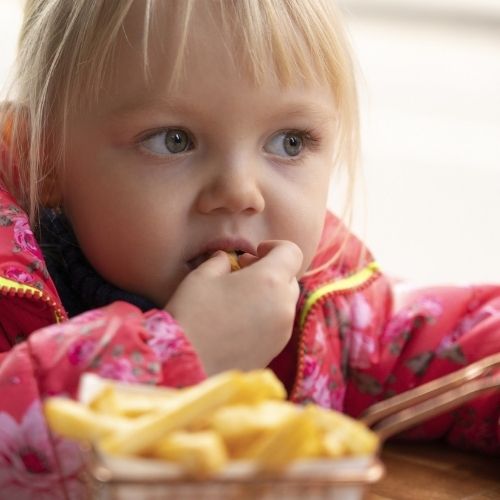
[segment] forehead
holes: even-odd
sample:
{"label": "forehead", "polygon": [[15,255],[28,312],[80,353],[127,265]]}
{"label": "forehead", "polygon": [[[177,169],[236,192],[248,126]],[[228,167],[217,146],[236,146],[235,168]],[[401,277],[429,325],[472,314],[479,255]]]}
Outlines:
{"label": "forehead", "polygon": [[257,85],[275,85],[279,86],[302,85],[306,82],[330,84],[324,70],[318,64],[321,57],[312,53],[298,26],[292,31],[290,25],[293,21],[276,19],[271,23],[262,12],[260,19],[246,19],[244,10],[238,10],[245,2],[222,2],[204,1],[193,4],[194,9],[188,10],[189,2],[172,2],[168,1],[152,2],[152,10],[148,12],[146,0],[134,2],[124,21],[123,28],[119,33],[114,53],[111,83],[116,87],[126,82],[151,88],[159,84],[172,88],[188,79],[202,83],[208,76],[218,72],[226,74],[230,72]]}
{"label": "forehead", "polygon": [[150,13],[145,8],[145,2],[135,2],[124,21],[123,29],[119,33],[115,55],[115,61],[117,76],[128,77],[135,76],[138,69],[143,68],[142,77],[149,78],[154,82],[159,79],[172,82],[182,77],[187,71],[191,73],[198,67],[200,73],[207,73],[208,66],[207,59],[211,59],[213,64],[214,54],[223,59],[231,58],[234,50],[233,38],[221,29],[222,20],[210,6],[213,2],[199,2],[193,11],[185,10],[188,3],[164,1],[153,3]]}

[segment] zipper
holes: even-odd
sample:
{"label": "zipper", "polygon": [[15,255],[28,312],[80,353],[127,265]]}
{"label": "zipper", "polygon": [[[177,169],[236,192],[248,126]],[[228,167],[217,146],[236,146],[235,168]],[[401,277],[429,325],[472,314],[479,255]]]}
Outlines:
{"label": "zipper", "polygon": [[367,288],[381,275],[381,271],[377,262],[371,262],[365,267],[352,275],[342,279],[324,284],[315,289],[307,298],[302,309],[299,321],[300,335],[299,339],[297,369],[297,377],[294,383],[289,400],[294,401],[297,395],[298,390],[301,385],[305,354],[306,321],[312,310],[324,304],[326,300],[336,296],[341,296],[350,293],[362,291]]}
{"label": "zipper", "polygon": [[11,280],[0,276],[0,295],[7,296],[15,296],[32,300],[38,300],[46,303],[52,311],[56,323],[59,323],[67,319],[66,313],[50,295],[34,287]]}

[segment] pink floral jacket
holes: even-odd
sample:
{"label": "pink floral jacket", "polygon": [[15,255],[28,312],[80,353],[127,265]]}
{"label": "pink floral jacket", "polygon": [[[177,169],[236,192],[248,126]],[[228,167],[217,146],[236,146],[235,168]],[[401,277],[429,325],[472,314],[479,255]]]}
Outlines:
{"label": "pink floral jacket", "polygon": [[[25,214],[6,191],[0,188],[0,499],[31,499],[82,498],[83,492],[78,476],[81,464],[75,444],[49,434],[41,409],[41,403],[46,396],[58,394],[74,397],[81,373],[90,371],[113,379],[184,387],[201,381],[205,376],[201,363],[179,324],[165,311],[152,310],[144,314],[131,304],[118,302],[68,320]],[[301,404],[310,401],[357,416],[372,403],[438,377],[500,350],[500,286],[440,287],[408,290],[394,297],[390,284],[357,239],[350,237],[340,260],[312,276],[303,279],[294,330],[290,343],[270,365],[288,387],[290,399]],[[462,447],[496,453],[500,452],[499,427],[500,397],[498,393],[489,393],[451,413],[432,420],[409,433],[414,438],[444,438]],[[335,217],[327,215],[322,243],[312,264],[317,268],[329,260],[346,234]]]}

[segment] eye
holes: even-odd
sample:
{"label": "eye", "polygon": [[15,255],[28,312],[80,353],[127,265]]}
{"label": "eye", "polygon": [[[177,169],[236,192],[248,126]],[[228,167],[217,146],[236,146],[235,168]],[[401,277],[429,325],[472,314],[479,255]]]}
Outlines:
{"label": "eye", "polygon": [[141,146],[145,148],[149,151],[157,155],[169,155],[182,153],[192,149],[193,145],[188,133],[180,129],[166,129],[153,134],[141,141]]}
{"label": "eye", "polygon": [[266,144],[264,148],[265,151],[276,155],[293,157],[299,155],[302,151],[304,147],[304,138],[302,132],[286,131],[274,135]]}

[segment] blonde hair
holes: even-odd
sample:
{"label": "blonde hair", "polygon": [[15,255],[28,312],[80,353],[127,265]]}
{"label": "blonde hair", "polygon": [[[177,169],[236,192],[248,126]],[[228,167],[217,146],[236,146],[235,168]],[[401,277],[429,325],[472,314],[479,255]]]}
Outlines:
{"label": "blonde hair", "polygon": [[[41,189],[45,178],[61,161],[64,141],[65,123],[69,111],[83,105],[90,99],[98,99],[103,83],[111,70],[114,52],[127,15],[136,1],[144,4],[144,27],[143,46],[145,79],[148,74],[148,41],[154,27],[155,8],[164,0],[26,0],[25,15],[19,42],[17,69],[14,82],[17,94],[15,106],[6,106],[1,116],[0,130],[10,129],[10,134],[4,136],[9,151],[19,152],[17,166],[12,161],[2,167],[4,181],[35,223],[41,202]],[[210,1],[214,14],[221,22],[221,27],[237,52],[239,64],[259,84],[265,83],[270,67],[275,69],[274,76],[285,86],[299,79],[330,82],[337,104],[337,143],[332,165],[346,165],[349,176],[348,188],[352,192],[359,148],[358,105],[351,52],[338,10],[331,0],[170,0],[169,9],[181,34],[177,60],[172,62],[174,80],[182,73],[184,48],[189,37],[191,13],[197,1]]]}

